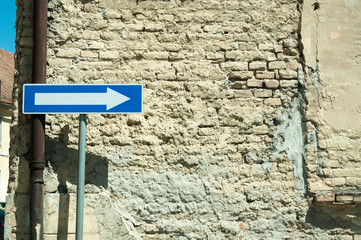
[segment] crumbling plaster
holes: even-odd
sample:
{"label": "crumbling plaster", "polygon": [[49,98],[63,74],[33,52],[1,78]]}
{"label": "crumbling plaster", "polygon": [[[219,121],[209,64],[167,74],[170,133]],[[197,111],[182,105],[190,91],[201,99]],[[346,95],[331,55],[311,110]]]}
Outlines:
{"label": "crumbling plaster", "polygon": [[[85,234],[88,239],[215,239],[277,239],[284,238],[325,239],[354,239],[361,235],[358,210],[351,214],[348,205],[340,208],[314,204],[312,193],[353,190],[357,189],[359,161],[359,138],[352,135],[354,126],[340,130],[333,125],[339,122],[328,119],[332,94],[325,76],[324,48],[322,18],[332,6],[325,1],[315,2],[305,0],[245,1],[139,1],[93,0],[89,1],[55,0],[49,2],[48,67],[48,83],[144,83],[144,113],[140,115],[88,115],[85,222],[89,224]],[[6,233],[7,239],[26,239],[29,231],[28,186],[29,117],[20,113],[22,85],[31,81],[32,13],[32,0],[18,1],[17,38],[17,72],[14,91],[14,121],[12,127],[12,145],[10,151],[10,179]],[[47,239],[74,237],[74,224],[78,122],[77,115],[47,115],[46,138],[45,204],[49,207],[44,219],[55,223],[47,227],[45,235]],[[349,9],[354,1],[345,1],[341,8]],[[319,217],[320,208],[326,216]],[[331,195],[331,203],[335,201],[335,195]]]}
{"label": "crumbling plaster", "polygon": [[[358,25],[359,19],[358,12],[361,6],[358,1],[304,1],[301,32],[303,49],[306,87],[305,96],[307,101],[306,114],[306,119],[310,132],[317,133],[310,136],[308,153],[309,159],[313,158],[317,167],[316,174],[310,176],[311,180],[315,177],[316,181],[310,180],[310,191],[342,191],[353,189],[356,193],[360,182],[357,174],[351,174],[351,169],[359,169],[361,160],[360,137],[361,123],[360,112],[361,100],[359,96],[360,70],[358,59],[360,48],[358,43],[360,38]],[[309,169],[313,168],[309,162]],[[350,169],[349,173],[345,172]]]}

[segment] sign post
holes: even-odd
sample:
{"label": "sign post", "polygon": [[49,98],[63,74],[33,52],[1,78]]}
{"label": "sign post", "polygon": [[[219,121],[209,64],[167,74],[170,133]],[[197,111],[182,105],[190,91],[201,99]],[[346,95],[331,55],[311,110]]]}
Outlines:
{"label": "sign post", "polygon": [[76,217],[76,240],[82,240],[83,238],[83,218],[84,200],[84,196],[85,174],[85,158],[86,136],[86,114],[80,114],[79,119],[79,131],[78,154],[79,154],[78,161],[78,165],[77,188],[77,194]]}
{"label": "sign post", "polygon": [[79,119],[78,165],[77,188],[76,230],[76,240],[83,240],[84,193],[85,177],[86,133],[86,114],[91,114],[96,113],[100,114],[133,113],[142,113],[143,101],[143,89],[142,85],[125,85],[121,84],[117,85],[63,85],[41,84],[25,84],[23,90],[23,114],[80,114]]}

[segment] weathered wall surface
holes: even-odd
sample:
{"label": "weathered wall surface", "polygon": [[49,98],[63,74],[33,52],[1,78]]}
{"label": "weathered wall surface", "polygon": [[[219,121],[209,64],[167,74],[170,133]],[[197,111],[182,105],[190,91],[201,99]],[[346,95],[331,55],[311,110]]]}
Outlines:
{"label": "weathered wall surface", "polygon": [[[321,138],[311,114],[305,101],[309,89],[315,89],[315,83],[310,80],[304,61],[300,39],[302,4],[297,0],[253,1],[124,1],[106,0],[82,1],[58,0],[49,2],[48,67],[48,83],[142,83],[144,87],[144,113],[140,115],[89,115],[87,135],[86,206],[86,239],[271,239],[289,238],[351,239],[361,234],[358,211],[343,206],[341,216],[332,206],[312,204],[312,198],[307,195],[311,182],[323,182],[322,177],[316,174],[318,165],[307,150],[309,146],[315,146],[315,156],[321,152],[319,145],[312,142],[311,137]],[[46,222],[45,239],[73,239],[74,233],[78,124],[76,115],[47,115],[47,128],[45,188]],[[31,20],[32,8],[31,1],[18,1],[17,70],[11,154],[11,180],[7,219],[7,238],[26,239],[29,231],[27,154],[29,150],[29,117],[21,114],[21,85],[31,81]],[[329,223],[331,215],[344,223],[332,220],[333,225]]]}
{"label": "weathered wall surface", "polygon": [[2,117],[2,124],[1,128],[2,131],[0,152],[1,170],[1,178],[0,197],[0,201],[5,203],[6,199],[8,185],[9,171],[8,172],[9,166],[9,148],[10,138],[9,140],[10,135],[11,115],[11,111],[3,109],[0,109],[0,113]]}
{"label": "weathered wall surface", "polygon": [[311,172],[310,183],[310,190],[315,191],[358,192],[361,181],[360,169],[361,153],[361,117],[360,113],[361,101],[359,86],[360,82],[360,28],[359,24],[360,18],[358,13],[361,8],[361,2],[350,0],[343,1],[320,1],[316,10],[313,1],[305,1],[304,5],[302,29],[302,42],[304,47],[305,65],[305,76],[307,84],[306,96],[308,101],[307,116],[309,131],[311,135],[308,150],[309,155],[308,168]]}

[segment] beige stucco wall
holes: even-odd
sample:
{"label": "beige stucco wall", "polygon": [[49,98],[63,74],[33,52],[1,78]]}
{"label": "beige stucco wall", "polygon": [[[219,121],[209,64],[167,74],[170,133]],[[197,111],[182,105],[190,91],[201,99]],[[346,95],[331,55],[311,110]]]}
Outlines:
{"label": "beige stucco wall", "polygon": [[2,143],[0,149],[0,161],[1,175],[0,196],[0,200],[1,202],[5,202],[8,188],[9,168],[9,158],[10,136],[11,115],[11,111],[7,109],[0,109],[0,115],[3,119],[2,126],[2,132],[1,130],[2,138]]}
{"label": "beige stucco wall", "polygon": [[306,62],[306,78],[309,84],[307,89],[308,111],[309,118],[315,125],[317,140],[309,150],[309,167],[315,169],[314,164],[318,166],[316,172],[310,179],[311,191],[350,191],[358,192],[361,181],[360,175],[361,165],[361,142],[360,137],[361,127],[360,109],[361,105],[360,88],[360,74],[359,55],[360,49],[359,22],[360,18],[359,13],[361,6],[360,2],[351,0],[343,1],[319,1],[319,9],[315,10],[312,1],[305,1],[305,8],[302,25],[304,51]]}
{"label": "beige stucco wall", "polygon": [[[346,176],[340,186],[335,184],[340,178],[332,174],[359,168],[357,151],[354,158],[347,158],[351,152],[347,141],[360,141],[350,135],[354,130],[348,128],[340,134],[326,116],[333,113],[328,109],[327,87],[320,76],[326,76],[328,70],[321,67],[321,50],[330,42],[319,42],[318,36],[324,28],[318,29],[318,18],[327,2],[320,2],[321,9],[315,11],[311,2],[277,0],[270,2],[249,0],[243,1],[132,1],[97,0],[89,1],[58,0],[49,2],[48,65],[48,84],[98,83],[140,83],[144,85],[144,113],[140,115],[88,115],[86,183],[85,189],[86,239],[301,239],[358,239],[361,234],[359,199],[355,194],[356,184],[348,185]],[[29,239],[29,203],[28,164],[30,117],[21,113],[22,84],[31,82],[32,13],[32,1],[18,1],[17,70],[10,155],[10,194],[8,198],[6,236],[10,239]],[[47,115],[46,134],[45,207],[44,220],[49,223],[44,230],[46,239],[74,239],[74,226],[77,156],[78,115]],[[335,83],[328,79],[330,87]]]}

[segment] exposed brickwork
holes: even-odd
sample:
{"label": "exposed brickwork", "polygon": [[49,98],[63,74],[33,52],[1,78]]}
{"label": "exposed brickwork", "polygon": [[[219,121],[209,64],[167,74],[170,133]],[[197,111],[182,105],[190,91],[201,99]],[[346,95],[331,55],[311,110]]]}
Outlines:
{"label": "exposed brickwork", "polygon": [[[312,174],[328,176],[340,185],[359,181],[356,177],[339,169],[325,169],[321,173],[319,166],[309,159],[319,150],[312,148],[311,132],[317,130],[309,115],[311,110],[305,106],[305,95],[303,55],[299,46],[302,2],[277,0],[266,3],[252,0],[240,1],[144,1],[128,0],[121,2],[114,0],[89,1],[49,1],[48,67],[48,83],[76,84],[83,83],[140,83],[144,85],[144,113],[140,115],[89,115],[87,135],[87,165],[86,194],[89,224],[94,227],[85,233],[99,239],[259,239],[348,237],[356,234],[348,229],[319,228],[316,217],[310,217],[312,200],[306,193],[321,181],[315,181]],[[21,85],[30,82],[31,52],[31,1],[18,1],[18,51],[15,107],[11,154],[11,203],[8,208],[9,237],[28,233],[28,210],[26,204],[28,189],[28,179],[18,177],[27,175],[26,154],[29,150],[29,117],[21,115]],[[45,215],[45,220],[66,218],[59,209],[70,206],[64,213],[72,214],[74,210],[69,197],[76,193],[77,115],[48,115],[46,129],[46,202],[55,207]],[[343,199],[330,191],[330,195],[316,195],[315,202],[337,202]],[[54,236],[59,231],[60,224],[47,227],[46,236]],[[320,137],[318,147],[330,144]]]}
{"label": "exposed brickwork", "polygon": [[14,54],[5,50],[1,49],[0,50],[0,72],[1,90],[1,94],[0,98],[1,102],[10,105],[12,104],[12,94],[14,79],[15,72],[14,71]]}

